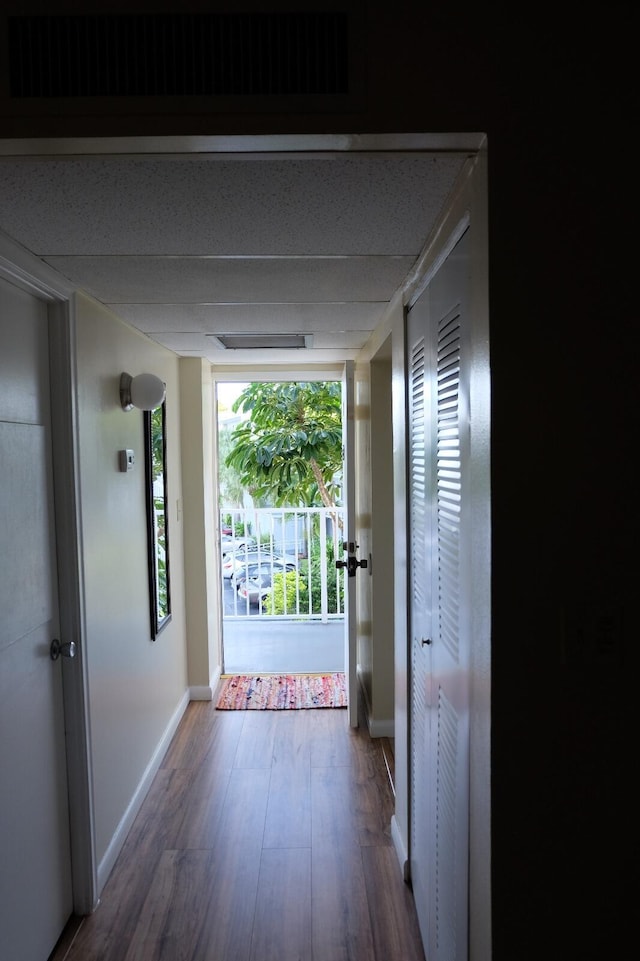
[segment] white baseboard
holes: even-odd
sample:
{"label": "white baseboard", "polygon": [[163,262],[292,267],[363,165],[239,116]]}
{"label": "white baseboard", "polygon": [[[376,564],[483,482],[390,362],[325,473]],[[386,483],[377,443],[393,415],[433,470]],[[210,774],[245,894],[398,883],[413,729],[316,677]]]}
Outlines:
{"label": "white baseboard", "polygon": [[123,845],[164,757],[181,719],[189,703],[189,692],[185,691],[164,732],[124,814],[98,867],[98,895],[102,892]]}
{"label": "white baseboard", "polygon": [[395,724],[394,719],[386,719],[376,720],[372,718],[372,709],[368,694],[361,671],[358,669],[357,674],[361,693],[363,698],[368,731],[372,738],[385,737],[395,737]]}
{"label": "white baseboard", "polygon": [[408,854],[394,814],[391,819],[391,833],[392,839],[396,852],[404,881],[408,882],[410,878],[410,864]]}
{"label": "white baseboard", "polygon": [[209,685],[191,686],[189,689],[189,697],[191,701],[212,701],[213,697],[221,676],[221,670],[219,666],[212,676]]}
{"label": "white baseboard", "polygon": [[369,733],[372,738],[387,737],[393,738],[395,735],[395,724],[394,719],[387,719],[375,720],[368,716],[367,721]]}
{"label": "white baseboard", "polygon": [[221,676],[221,668],[219,664],[211,677],[210,681],[210,685],[213,693],[215,692],[220,680]]}

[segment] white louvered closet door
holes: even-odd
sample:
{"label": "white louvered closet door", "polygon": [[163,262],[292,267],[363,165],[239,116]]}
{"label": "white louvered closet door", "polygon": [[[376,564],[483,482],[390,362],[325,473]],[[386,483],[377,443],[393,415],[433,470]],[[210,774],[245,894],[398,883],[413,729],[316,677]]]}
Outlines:
{"label": "white louvered closet door", "polygon": [[467,231],[450,252],[408,314],[410,461],[410,504],[411,742],[411,856],[411,877],[425,950],[429,961],[467,961],[469,771],[469,580],[467,572],[469,525],[466,513],[469,496],[465,468],[469,460],[468,375],[467,340],[469,280],[469,239]]}
{"label": "white louvered closet door", "polygon": [[426,388],[428,349],[425,333],[428,313],[424,294],[408,314],[409,450],[409,570],[411,637],[411,676],[410,743],[411,747],[410,790],[410,854],[412,887],[425,949],[429,940],[428,853],[430,847],[428,758],[429,738],[429,689],[431,670],[431,648],[427,642],[431,636],[431,601],[429,533],[431,523],[427,516],[428,505],[427,498],[427,427],[429,420],[429,406]]}

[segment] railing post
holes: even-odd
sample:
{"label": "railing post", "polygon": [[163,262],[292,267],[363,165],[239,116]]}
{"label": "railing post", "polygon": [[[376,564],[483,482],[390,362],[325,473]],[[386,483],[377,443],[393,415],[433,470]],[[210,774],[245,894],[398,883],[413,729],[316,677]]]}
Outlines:
{"label": "railing post", "polygon": [[326,509],[320,510],[320,557],[322,560],[320,565],[321,581],[321,619],[322,623],[327,623],[328,619],[328,598],[327,579],[326,560],[327,556],[326,543]]}
{"label": "railing post", "polygon": [[311,562],[313,550],[313,526],[311,513],[307,510],[304,515],[305,533],[305,548],[308,565],[307,563],[308,571],[306,580],[307,596],[307,615],[311,616],[313,612],[312,609],[312,584],[313,580],[312,573],[312,564]]}

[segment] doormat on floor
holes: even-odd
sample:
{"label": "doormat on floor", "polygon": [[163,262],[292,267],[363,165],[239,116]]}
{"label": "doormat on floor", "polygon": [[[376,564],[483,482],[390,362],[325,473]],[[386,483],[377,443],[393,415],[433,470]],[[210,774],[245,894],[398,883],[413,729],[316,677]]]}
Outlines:
{"label": "doormat on floor", "polygon": [[238,675],[223,677],[216,708],[220,710],[294,710],[324,708],[338,708],[347,706],[347,693],[344,673],[330,673],[326,674],[290,674]]}

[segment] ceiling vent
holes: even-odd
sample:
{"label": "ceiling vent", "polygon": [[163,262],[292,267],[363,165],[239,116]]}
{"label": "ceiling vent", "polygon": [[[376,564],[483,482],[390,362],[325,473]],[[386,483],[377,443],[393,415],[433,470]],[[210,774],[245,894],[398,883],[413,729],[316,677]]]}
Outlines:
{"label": "ceiling vent", "polygon": [[8,17],[10,88],[12,98],[37,97],[256,97],[333,97],[350,93],[350,46],[349,15],[342,10],[310,12],[221,12],[164,14],[146,13],[125,13],[62,15],[17,15]]}
{"label": "ceiling vent", "polygon": [[246,349],[258,350],[281,349],[300,349],[312,347],[313,335],[293,334],[270,334],[248,333],[235,333],[233,334],[225,334],[207,335],[218,348],[227,350]]}

